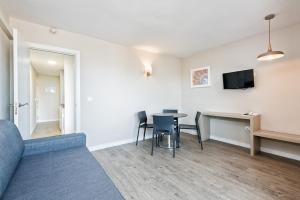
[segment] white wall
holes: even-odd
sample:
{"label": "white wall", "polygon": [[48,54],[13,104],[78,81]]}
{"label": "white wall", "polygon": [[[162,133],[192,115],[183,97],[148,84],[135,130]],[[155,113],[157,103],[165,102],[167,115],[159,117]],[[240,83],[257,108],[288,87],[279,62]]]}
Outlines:
{"label": "white wall", "polygon": [[[268,62],[258,62],[255,56],[267,50],[267,34],[261,35],[199,53],[183,60],[182,77],[182,107],[191,117],[186,120],[191,122],[196,110],[207,110],[244,113],[252,111],[262,114],[262,127],[263,129],[300,134],[300,73],[300,25],[295,26],[272,32],[272,41],[274,50],[281,50],[285,52],[286,56],[281,59]],[[244,128],[247,124],[243,121],[236,123],[235,121],[219,119],[212,119],[211,124],[211,135],[215,137],[228,139],[240,143],[249,144],[249,135]],[[223,90],[222,73],[246,69],[255,68],[255,88],[244,90]],[[211,65],[211,87],[205,88],[190,88],[190,69],[207,65]],[[274,151],[280,151],[281,155],[286,155],[299,158],[300,153],[300,149],[299,145],[263,140],[262,147]]]}
{"label": "white wall", "polygon": [[67,133],[73,133],[75,130],[75,57],[73,56],[69,56],[65,55],[64,58],[64,84],[64,102],[65,106],[64,113],[64,132]]}
{"label": "white wall", "polygon": [[[34,24],[23,21],[12,19],[11,25],[19,29],[27,41],[72,49],[81,51],[81,75],[80,79],[81,83],[81,125],[82,131],[86,133],[88,146],[103,145],[120,141],[127,141],[135,138],[137,130],[136,116],[136,112],[142,110],[146,110],[148,114],[161,111],[164,108],[180,108],[181,66],[180,60],[171,56],[161,56],[154,54],[136,50],[131,48],[115,44],[82,35],[59,30],[56,35],[50,34],[48,27]],[[143,72],[145,63],[152,63],[153,69],[153,76],[147,79],[143,76]]]}
{"label": "white wall", "polygon": [[0,27],[0,98],[0,119],[9,119],[10,117],[9,102],[10,104],[10,78],[9,80],[10,74],[10,41],[6,35],[2,30]]}
{"label": "white wall", "polygon": [[33,66],[31,64],[30,69],[30,135],[31,135],[36,127],[36,121],[37,121],[36,117],[37,113],[36,108],[36,85],[37,73]]}
{"label": "white wall", "polygon": [[9,15],[8,17],[7,13],[4,12],[0,6],[0,18],[4,24],[9,30],[10,31],[11,31],[9,25]]}
{"label": "white wall", "polygon": [[59,115],[60,89],[59,78],[58,76],[54,76],[42,75],[38,74],[36,81],[36,88],[37,110],[37,118],[38,122],[40,122],[59,121]]}

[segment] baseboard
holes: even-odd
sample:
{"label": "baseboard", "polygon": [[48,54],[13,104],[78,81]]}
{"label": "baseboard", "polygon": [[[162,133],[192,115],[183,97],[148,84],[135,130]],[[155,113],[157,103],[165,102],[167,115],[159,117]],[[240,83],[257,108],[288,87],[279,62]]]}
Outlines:
{"label": "baseboard", "polygon": [[261,151],[267,153],[275,155],[282,157],[283,157],[295,160],[300,161],[300,155],[293,154],[285,152],[280,151],[273,149],[262,147],[261,146]]}
{"label": "baseboard", "polygon": [[234,140],[229,139],[216,136],[212,136],[211,134],[210,139],[226,143],[234,145],[239,146],[246,148],[250,148],[250,144],[245,143],[236,141]]}
{"label": "baseboard", "polygon": [[[130,138],[132,139],[127,139],[121,140],[114,142],[107,143],[99,145],[92,146],[88,147],[89,151],[94,151],[112,147],[119,146],[125,144],[132,143],[136,141],[136,138]],[[262,147],[261,146],[261,151],[267,153],[283,157],[295,160],[300,161],[300,156],[298,155],[280,151],[268,148]],[[236,141],[236,140],[229,139],[211,135],[210,138],[210,139],[226,143],[234,145],[239,146],[250,149],[250,144]],[[147,138],[145,139],[149,139],[152,137],[149,135],[145,137]],[[142,141],[144,139],[140,137],[138,141]],[[193,135],[195,135],[192,133],[188,133]]]}
{"label": "baseboard", "polygon": [[193,130],[182,130],[181,132],[187,133],[193,135],[197,135],[197,132]]}
{"label": "baseboard", "polygon": [[60,120],[58,119],[51,119],[47,120],[37,120],[37,123],[42,123],[51,122],[55,122]]}
{"label": "baseboard", "polygon": [[[103,149],[112,147],[119,146],[125,144],[136,142],[136,138],[130,138],[132,139],[127,139],[121,140],[114,142],[107,143],[99,145],[92,146],[88,147],[89,151],[94,151]],[[149,136],[146,136],[145,139],[149,139],[151,138],[150,134]],[[139,141],[142,141],[143,139],[144,138],[139,138]]]}
{"label": "baseboard", "polygon": [[[300,161],[300,156],[298,155],[285,152],[272,149],[264,147],[262,147],[259,149],[263,152],[271,154],[278,156],[287,158],[295,160]],[[244,143],[229,139],[215,136],[213,136],[211,134],[210,139],[226,143],[230,144],[247,148],[250,148],[250,144]]]}

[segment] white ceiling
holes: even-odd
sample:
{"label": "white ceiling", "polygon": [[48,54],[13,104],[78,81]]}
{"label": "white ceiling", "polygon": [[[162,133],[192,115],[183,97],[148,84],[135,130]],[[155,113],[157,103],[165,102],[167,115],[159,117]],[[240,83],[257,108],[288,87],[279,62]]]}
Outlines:
{"label": "white ceiling", "polygon": [[[54,76],[59,76],[60,72],[60,71],[64,69],[64,55],[62,54],[55,53],[43,51],[35,50],[31,50],[30,53],[30,57],[31,63],[34,68],[38,74]],[[49,61],[54,61],[57,63],[54,65],[52,65],[47,62]]]}
{"label": "white ceiling", "polygon": [[1,5],[7,13],[14,17],[49,26],[53,26],[62,29],[92,36],[105,40],[150,51],[174,55],[180,57],[184,57],[205,49],[210,48],[262,33],[267,31],[267,25],[263,18],[267,14],[274,13],[278,15],[275,19],[274,23],[274,29],[295,24],[300,22],[300,0],[0,0]]}

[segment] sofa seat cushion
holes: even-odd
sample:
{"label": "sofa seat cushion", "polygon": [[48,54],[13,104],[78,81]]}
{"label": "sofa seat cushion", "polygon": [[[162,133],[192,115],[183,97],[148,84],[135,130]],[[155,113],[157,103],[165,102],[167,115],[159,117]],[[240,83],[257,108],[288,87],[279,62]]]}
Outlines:
{"label": "sofa seat cushion", "polygon": [[6,191],[5,191],[3,200],[58,200],[85,200],[112,199],[117,200],[123,198],[111,180],[107,175],[104,170],[87,149],[86,147],[80,147],[66,150],[46,153],[23,157]]}

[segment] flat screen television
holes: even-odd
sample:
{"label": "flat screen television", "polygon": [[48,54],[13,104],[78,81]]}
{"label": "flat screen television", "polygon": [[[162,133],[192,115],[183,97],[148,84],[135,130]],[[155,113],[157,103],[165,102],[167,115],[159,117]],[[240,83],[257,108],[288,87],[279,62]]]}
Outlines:
{"label": "flat screen television", "polygon": [[254,87],[254,73],[253,69],[249,69],[249,70],[238,71],[234,72],[226,73],[223,74],[223,83],[224,89],[243,89],[250,88]]}

